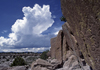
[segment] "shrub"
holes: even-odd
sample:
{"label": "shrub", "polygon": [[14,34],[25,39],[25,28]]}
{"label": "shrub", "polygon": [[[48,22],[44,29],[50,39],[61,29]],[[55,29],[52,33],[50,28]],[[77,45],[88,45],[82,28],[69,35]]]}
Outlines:
{"label": "shrub", "polygon": [[40,57],[42,59],[46,60],[48,58],[47,53],[50,51],[49,50],[42,52],[42,53]]}
{"label": "shrub", "polygon": [[62,21],[66,22],[66,18],[63,16],[59,19]]}
{"label": "shrub", "polygon": [[26,63],[24,59],[20,57],[16,57],[12,64],[10,65],[13,66],[19,66],[26,65]]}

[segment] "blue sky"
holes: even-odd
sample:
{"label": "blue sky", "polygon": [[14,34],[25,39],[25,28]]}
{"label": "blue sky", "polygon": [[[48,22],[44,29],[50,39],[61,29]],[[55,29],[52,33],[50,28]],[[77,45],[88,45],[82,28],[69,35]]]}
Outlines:
{"label": "blue sky", "polygon": [[0,0],[0,52],[41,52],[50,48],[50,39],[56,36],[58,31],[61,30],[61,27],[64,22],[62,22],[61,23],[60,18],[62,15],[60,3],[60,0]]}

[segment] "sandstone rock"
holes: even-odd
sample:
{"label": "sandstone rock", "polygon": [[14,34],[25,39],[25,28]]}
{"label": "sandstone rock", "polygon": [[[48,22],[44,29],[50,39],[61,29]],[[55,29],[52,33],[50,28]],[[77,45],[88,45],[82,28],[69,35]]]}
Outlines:
{"label": "sandstone rock", "polygon": [[51,63],[53,68],[51,69],[55,69],[59,67],[60,65],[61,67],[61,63],[56,59],[52,59],[54,60],[51,60]]}
{"label": "sandstone rock", "polygon": [[75,55],[71,55],[68,59],[64,64],[63,67],[67,67],[65,66],[69,67],[73,65],[72,64],[76,61],[78,65],[77,59]]}
{"label": "sandstone rock", "polygon": [[60,64],[60,63],[57,59],[53,59],[52,61],[51,59],[51,64]]}
{"label": "sandstone rock", "polygon": [[37,68],[41,68],[44,67],[50,69],[48,68],[52,68],[52,65],[48,62],[44,60],[40,59],[37,59],[36,61],[32,63],[31,68],[31,70],[40,70]]}
{"label": "sandstone rock", "polygon": [[[83,70],[80,66],[78,61],[77,60],[76,56],[75,55],[71,55],[65,63],[64,62],[63,68],[55,69],[58,70]],[[91,66],[85,65],[87,66],[83,66],[84,70],[91,70],[90,67]]]}
{"label": "sandstone rock", "polygon": [[66,61],[67,57],[66,59],[66,55],[69,54],[67,52],[69,49],[69,47],[67,43],[65,35],[64,34],[63,41],[63,55],[62,59],[63,57],[63,62]]}
{"label": "sandstone rock", "polygon": [[[62,12],[64,16],[67,20],[67,21],[62,27],[63,30],[60,30],[56,38],[50,40],[52,41],[51,44],[51,52],[52,50],[51,54],[53,54],[50,56],[55,58],[62,63],[62,61],[65,62],[64,67],[60,69],[62,70],[64,69],[73,70],[71,69],[76,70],[81,70],[80,66],[87,70],[90,70],[89,66],[90,66],[95,70],[100,70],[100,39],[100,19],[99,21],[100,17],[99,18],[100,14],[100,10],[99,5],[100,7],[100,1],[98,0],[92,1],[94,0],[86,0],[88,1],[82,0],[61,0]],[[75,55],[75,57],[71,57],[73,56]],[[85,61],[82,60],[86,59],[85,60]],[[87,62],[88,65],[86,65]],[[56,47],[53,47],[54,46]],[[69,60],[66,60],[67,59]],[[73,59],[75,60],[72,60]],[[85,62],[86,60],[86,63]]]}
{"label": "sandstone rock", "polygon": [[59,68],[60,64],[61,65],[59,61],[56,59],[54,59],[48,62],[46,60],[38,59],[36,61],[32,63],[31,68],[31,70],[56,70],[54,69]]}
{"label": "sandstone rock", "polygon": [[57,60],[61,63],[62,63],[63,57],[63,47],[62,49],[63,45],[63,34],[62,30],[60,30],[57,36],[56,41],[56,46],[55,55]]}
{"label": "sandstone rock", "polygon": [[55,53],[56,47],[56,38],[57,37],[51,39],[51,47],[50,51],[51,55],[51,58],[56,58],[55,54],[56,52]]}
{"label": "sandstone rock", "polygon": [[63,32],[65,37],[70,50],[74,51],[74,54],[78,56],[79,56],[79,52],[80,50],[76,39],[75,36],[74,37],[72,30],[71,32],[71,28],[67,22],[62,25]]}
{"label": "sandstone rock", "polygon": [[70,49],[68,52],[67,50],[66,59],[67,59],[72,55],[73,55],[72,51]]}
{"label": "sandstone rock", "polygon": [[76,39],[71,30],[71,26],[70,28],[69,25],[66,21],[66,23],[62,25],[63,32],[65,36],[67,43],[69,47],[70,51],[72,51],[72,52],[76,57],[79,62],[79,63],[82,68],[82,62],[81,62],[79,54],[80,50]]}
{"label": "sandstone rock", "polygon": [[63,32],[65,36],[68,46],[73,49],[73,45],[72,47],[73,44],[71,40],[73,40],[71,38],[70,31],[68,30],[70,30],[67,26],[66,24],[68,24],[67,21],[66,23],[62,25]]}
{"label": "sandstone rock", "polygon": [[[70,28],[70,30],[67,30],[70,32],[71,31],[75,37],[79,46],[78,47],[80,51],[81,49],[81,53],[82,52],[86,62],[95,70],[100,70],[100,19],[99,21],[100,17],[99,18],[100,14],[100,0],[86,0],[88,1],[82,0],[61,0],[61,4],[62,12],[64,16],[69,24]],[[70,44],[71,46],[71,43],[67,43]]]}
{"label": "sandstone rock", "polygon": [[39,58],[39,59],[36,60],[36,64],[41,65],[51,66],[52,65],[45,60]]}
{"label": "sandstone rock", "polygon": [[51,39],[51,51],[50,49],[51,53],[51,58],[55,58],[56,59],[61,63],[62,63],[63,57],[63,34],[62,30],[60,30],[57,36],[57,37]]}

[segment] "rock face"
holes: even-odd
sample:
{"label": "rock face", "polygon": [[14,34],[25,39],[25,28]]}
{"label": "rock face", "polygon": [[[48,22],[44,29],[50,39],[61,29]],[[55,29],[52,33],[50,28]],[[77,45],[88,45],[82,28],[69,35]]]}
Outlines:
{"label": "rock face", "polygon": [[[75,50],[76,54],[79,58],[80,54],[81,51],[81,55],[82,53],[84,57],[86,62],[87,63],[95,70],[100,70],[100,7],[99,9],[100,5],[100,0],[61,0],[61,4],[62,12],[64,16],[69,24],[70,25],[65,24],[67,25],[64,24],[62,28],[63,28],[64,35],[65,35],[69,46],[74,50]],[[70,41],[67,40],[72,40],[72,42]],[[71,37],[74,39],[69,38]],[[74,49],[73,47],[74,45]]]}
{"label": "rock face", "polygon": [[50,48],[51,51],[49,52],[52,52],[51,55],[52,58],[55,58],[55,55],[56,51],[55,53],[56,47],[55,48],[56,44],[56,38],[57,37],[51,39],[51,50]]}
{"label": "rock face", "polygon": [[62,63],[63,57],[62,59],[63,53],[63,34],[62,30],[60,30],[57,36],[57,37],[51,39],[51,57],[54,58],[58,59],[59,62]]}
{"label": "rock face", "polygon": [[[96,70],[100,70],[100,7],[99,9],[100,5],[100,0],[94,0],[96,1],[92,0],[61,0],[61,4],[62,12],[67,21],[66,23],[62,25],[62,30],[60,31],[55,39],[56,39],[56,42],[53,43],[57,44],[52,47],[52,44],[51,47],[51,52],[53,48],[54,46],[56,51],[55,54],[52,54],[52,51],[51,54],[57,57],[55,57],[58,60],[63,61],[63,63],[68,60],[68,56],[72,56],[69,54],[69,50],[71,54],[76,56],[76,59],[81,67],[84,68],[84,65],[88,64],[91,68],[91,69]],[[57,55],[58,56],[60,57],[58,59]],[[84,60],[86,61],[81,61]]]}
{"label": "rock face", "polygon": [[63,60],[62,55],[63,57],[63,51],[62,53],[63,49],[62,47],[63,45],[63,34],[62,30],[60,30],[57,36],[56,41],[56,51],[55,49],[56,54],[55,52],[56,60],[57,58],[59,62],[62,63],[62,58]]}
{"label": "rock face", "polygon": [[62,53],[63,51],[63,57],[62,55],[63,62],[66,61],[67,58],[66,55],[67,54],[69,53],[67,52],[69,49],[69,47],[67,43],[65,35],[63,37],[63,44],[62,49],[63,47]]}
{"label": "rock face", "polygon": [[[85,51],[88,49],[84,49],[84,50],[80,47],[79,48],[79,44],[77,38],[76,38],[71,30],[71,29],[70,25],[66,22],[66,23],[62,25],[62,29],[64,30],[60,30],[57,36],[58,37],[53,38],[52,37],[51,42],[52,40],[53,39],[56,39],[54,40],[53,41],[53,44],[56,44],[54,45],[51,45],[51,50],[52,51],[52,49],[56,51],[54,53],[56,54],[52,54],[53,53],[51,52],[51,53],[52,55],[51,57],[52,59],[52,56],[54,56],[55,56],[55,57],[59,62],[60,60],[60,65],[62,61],[62,65],[66,62],[67,65],[65,67],[61,68],[61,70],[66,69],[64,70],[68,69],[66,70],[73,70],[71,69],[76,70],[74,69],[79,70],[77,69],[82,70],[80,69],[87,70],[92,70],[93,69],[92,64],[93,62],[91,58],[87,59],[91,61],[89,65],[89,61],[87,62],[85,58],[84,53],[83,51]],[[72,55],[76,57],[74,57],[75,61],[74,63],[71,58],[71,57]],[[78,66],[76,69],[75,66]],[[86,54],[88,54],[87,52]],[[88,58],[87,56],[86,58]],[[79,68],[80,67],[82,68]]]}

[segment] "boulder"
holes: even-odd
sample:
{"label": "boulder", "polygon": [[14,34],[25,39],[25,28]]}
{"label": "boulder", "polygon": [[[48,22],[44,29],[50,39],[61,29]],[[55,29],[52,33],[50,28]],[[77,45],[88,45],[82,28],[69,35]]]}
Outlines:
{"label": "boulder", "polygon": [[61,65],[61,64],[57,59],[53,59],[52,61],[51,59],[51,63],[53,67],[53,69],[59,68]]}
{"label": "boulder", "polygon": [[67,60],[71,55],[74,55],[72,51],[70,50],[68,51],[67,52],[66,56]]}
{"label": "boulder", "polygon": [[51,64],[60,64],[60,62],[56,59],[52,59],[51,62]]}
{"label": "boulder", "polygon": [[82,69],[87,70],[91,70],[89,65],[83,66],[83,68],[81,68],[78,61],[77,60],[76,56],[75,55],[72,55],[68,58],[67,62],[66,60],[63,66],[63,68],[55,69],[58,70],[84,70]]}
{"label": "boulder", "polygon": [[[31,68],[31,70],[56,70],[54,69],[59,68],[60,64],[61,65],[59,61],[56,59],[54,59],[48,62],[46,60],[38,59],[36,61],[32,63]],[[50,59],[49,58],[49,60],[50,60]]]}
{"label": "boulder", "polygon": [[39,58],[38,60],[37,58],[35,65],[42,65],[47,66],[51,66],[51,64],[45,60]]}
{"label": "boulder", "polygon": [[72,63],[73,65],[75,61],[77,65],[78,64],[77,59],[75,55],[71,55],[68,59],[64,64],[63,67],[68,67],[69,69],[72,65]]}
{"label": "boulder", "polygon": [[[44,69],[42,68],[44,67],[48,69],[52,69],[52,65],[48,62],[45,60],[38,58],[40,59],[38,59],[34,62],[33,62],[31,66],[31,70],[39,70],[40,68],[40,70]],[[38,69],[38,68],[39,68],[39,69]]]}

